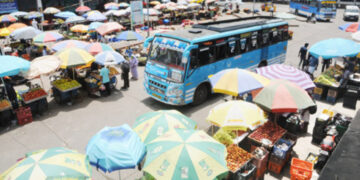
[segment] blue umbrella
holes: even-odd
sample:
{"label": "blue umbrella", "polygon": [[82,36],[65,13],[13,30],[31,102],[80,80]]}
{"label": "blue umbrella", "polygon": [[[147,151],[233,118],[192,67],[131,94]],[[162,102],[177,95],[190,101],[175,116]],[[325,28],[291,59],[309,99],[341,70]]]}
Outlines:
{"label": "blue umbrella", "polygon": [[56,13],[54,16],[58,18],[66,19],[71,17],[76,16],[76,14],[72,12],[68,11],[64,11],[62,12]]}
{"label": "blue umbrella", "polygon": [[125,31],[117,35],[115,39],[120,41],[123,40],[144,40],[144,37],[137,33],[132,31]]}
{"label": "blue umbrella", "polygon": [[30,62],[19,57],[6,55],[2,55],[4,56],[0,56],[0,65],[1,63],[0,70],[0,77],[11,76],[19,74],[19,73],[28,71],[30,67]]}
{"label": "blue umbrella", "polygon": [[116,170],[134,168],[136,167],[144,157],[146,152],[144,143],[143,143],[138,135],[131,129],[129,125],[125,124],[118,127],[106,127],[104,128],[94,136],[92,137],[87,146],[86,151],[90,161],[90,164],[99,168],[105,172],[111,172]]}
{"label": "blue umbrella", "polygon": [[30,12],[26,15],[23,17],[26,19],[33,19],[40,18],[44,15],[43,14],[35,11],[32,11]]}
{"label": "blue umbrella", "polygon": [[87,20],[90,21],[103,21],[107,20],[106,16],[101,13],[90,13],[89,15],[88,13]]}
{"label": "blue umbrella", "polygon": [[317,58],[321,57],[324,59],[328,59],[338,57],[353,57],[360,53],[360,45],[354,41],[340,38],[331,38],[333,39],[329,39],[321,41],[313,45],[309,50],[310,54]]}
{"label": "blue umbrella", "polygon": [[88,28],[89,31],[95,30],[104,23],[100,22],[93,22],[91,23],[90,24]]}
{"label": "blue umbrella", "polygon": [[86,20],[84,17],[80,16],[73,16],[68,18],[67,18],[65,22],[68,23],[79,23],[87,21]]}
{"label": "blue umbrella", "polygon": [[104,65],[112,65],[119,64],[125,61],[124,57],[122,55],[115,51],[103,51],[95,56],[95,61],[97,64]]}
{"label": "blue umbrella", "polygon": [[16,30],[12,32],[10,36],[15,39],[17,40],[24,39],[31,39],[35,37],[37,35],[43,32],[33,27],[27,26],[29,27],[25,27],[18,29],[16,29]]}
{"label": "blue umbrella", "polygon": [[16,12],[10,13],[10,15],[17,17],[22,17],[28,15],[28,12],[18,11]]}

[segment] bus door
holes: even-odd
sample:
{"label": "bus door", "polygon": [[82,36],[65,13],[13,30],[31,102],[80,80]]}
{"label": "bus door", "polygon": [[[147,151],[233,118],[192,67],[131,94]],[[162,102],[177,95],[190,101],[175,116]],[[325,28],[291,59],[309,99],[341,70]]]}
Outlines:
{"label": "bus door", "polygon": [[262,29],[261,36],[261,61],[263,60],[267,60],[268,58],[269,48],[268,50],[269,45],[268,47],[269,41],[269,31],[268,29],[264,29],[263,31]]}

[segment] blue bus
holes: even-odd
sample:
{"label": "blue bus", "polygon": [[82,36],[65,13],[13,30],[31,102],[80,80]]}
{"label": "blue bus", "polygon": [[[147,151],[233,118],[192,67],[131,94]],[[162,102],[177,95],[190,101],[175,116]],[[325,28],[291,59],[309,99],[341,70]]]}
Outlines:
{"label": "blue bus", "polygon": [[336,16],[336,1],[332,0],[291,0],[290,3],[290,9],[294,14],[299,15],[303,15],[309,17],[314,17],[318,20],[324,20],[329,21],[330,19],[334,19]]}
{"label": "blue bus", "polygon": [[254,70],[260,64],[266,64],[283,63],[285,59],[287,47],[287,42],[290,37],[288,31],[288,24],[286,21],[272,17],[261,16],[238,19],[227,20],[194,25],[191,29],[184,29],[171,32],[159,33],[145,40],[144,46],[148,51],[148,60],[145,69],[145,75],[144,85],[147,93],[155,99],[164,103],[174,105],[199,104],[205,101],[212,91],[208,76],[224,69],[237,67]]}

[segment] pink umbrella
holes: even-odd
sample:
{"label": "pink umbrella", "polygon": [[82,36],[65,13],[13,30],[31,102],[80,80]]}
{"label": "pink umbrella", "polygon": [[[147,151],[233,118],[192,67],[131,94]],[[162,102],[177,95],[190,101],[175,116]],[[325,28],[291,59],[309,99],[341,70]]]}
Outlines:
{"label": "pink umbrella", "polygon": [[120,31],[123,27],[123,26],[116,22],[107,22],[109,23],[105,23],[97,28],[96,31],[101,35],[109,34],[110,33]]}
{"label": "pink umbrella", "polygon": [[87,6],[79,6],[78,9],[77,7],[75,11],[78,12],[86,12],[92,10]]}
{"label": "pink umbrella", "polygon": [[290,81],[296,84],[302,88],[306,90],[307,89],[316,87],[315,86],[315,85],[311,79],[308,74],[298,69],[291,66],[280,64],[275,64],[264,67],[258,68],[256,69],[257,73],[261,75],[270,79],[282,79]]}
{"label": "pink umbrella", "polygon": [[98,43],[98,42],[96,43],[92,43],[86,46],[85,48],[90,54],[95,55],[101,52],[106,51],[113,51],[113,48],[112,47],[108,45],[103,43]]}

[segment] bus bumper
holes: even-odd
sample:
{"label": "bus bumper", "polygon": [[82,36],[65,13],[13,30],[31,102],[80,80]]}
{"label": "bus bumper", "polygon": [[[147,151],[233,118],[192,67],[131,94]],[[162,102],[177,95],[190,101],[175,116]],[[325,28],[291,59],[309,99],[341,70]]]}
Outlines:
{"label": "bus bumper", "polygon": [[185,105],[184,98],[181,96],[167,96],[163,94],[157,92],[153,90],[149,87],[148,82],[145,81],[144,84],[145,89],[148,95],[149,95],[154,99],[161,102],[166,104],[178,106]]}

